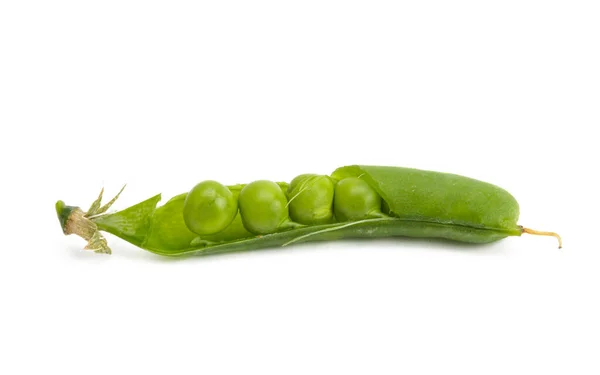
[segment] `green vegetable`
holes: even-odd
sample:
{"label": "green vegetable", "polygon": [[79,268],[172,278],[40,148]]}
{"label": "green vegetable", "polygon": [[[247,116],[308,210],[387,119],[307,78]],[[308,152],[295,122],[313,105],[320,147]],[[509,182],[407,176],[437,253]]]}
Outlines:
{"label": "green vegetable", "polygon": [[382,200],[376,191],[365,181],[357,177],[348,177],[340,180],[337,184],[335,190],[334,205],[335,215],[338,220],[343,222],[360,220],[368,218],[374,218],[383,216],[381,212]]}
{"label": "green vegetable", "polygon": [[[331,176],[301,175],[294,179],[290,185],[268,181],[256,181],[247,185],[224,186],[212,181],[199,184],[191,192],[178,195],[159,207],[160,194],[119,212],[109,214],[105,213],[118,196],[100,208],[102,192],[87,212],[59,201],[55,206],[64,234],[77,234],[89,242],[86,248],[103,253],[111,253],[101,231],[109,232],[141,248],[161,255],[176,256],[191,254],[211,254],[287,245],[301,242],[350,238],[371,238],[397,236],[441,238],[472,243],[486,243],[526,233],[557,237],[560,246],[562,242],[557,233],[535,231],[518,225],[519,205],[509,193],[494,185],[458,175],[396,167],[368,166],[347,166],[335,170]],[[214,207],[209,204],[213,196],[219,203]]]}
{"label": "green vegetable", "polygon": [[333,203],[335,186],[333,181],[330,177],[325,175],[303,174],[293,179],[289,186],[287,193],[289,201],[289,209],[291,219],[296,222],[307,225],[327,224],[333,222]]}
{"label": "green vegetable", "polygon": [[199,183],[190,191],[185,200],[183,211],[183,216],[186,226],[193,232],[202,235],[213,234],[220,232],[229,226],[237,214],[238,210],[238,204],[232,193],[228,188],[217,182],[209,180]]}
{"label": "green vegetable", "polygon": [[246,185],[240,192],[239,199],[240,213],[242,217],[242,221],[245,228],[252,233],[257,234],[270,234],[287,227],[290,222],[287,204],[287,199],[280,186],[274,182],[265,180],[259,180]]}

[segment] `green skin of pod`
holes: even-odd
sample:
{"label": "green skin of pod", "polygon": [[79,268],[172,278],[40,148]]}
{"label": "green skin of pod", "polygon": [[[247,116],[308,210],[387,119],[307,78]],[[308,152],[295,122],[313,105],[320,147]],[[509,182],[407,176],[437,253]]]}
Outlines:
{"label": "green skin of pod", "polygon": [[193,187],[187,195],[184,204],[183,211],[183,215],[186,226],[193,232],[202,235],[208,235],[220,232],[226,228],[231,224],[238,212],[238,204],[233,194],[228,188],[216,181],[208,180],[200,183]]}
{"label": "green skin of pod", "polygon": [[334,211],[337,220],[342,222],[351,221],[364,220],[362,219],[381,217],[383,216],[381,210],[382,200],[378,193],[366,182],[356,177],[349,177],[341,180],[336,184],[334,202]]}
{"label": "green skin of pod", "polygon": [[341,180],[345,178],[361,176],[385,201],[391,216],[402,219],[464,226],[475,228],[485,228],[503,231],[518,236],[521,228],[517,225],[519,214],[519,205],[513,196],[505,190],[497,186],[470,178],[453,174],[398,167],[372,166],[350,166],[337,169],[332,175],[333,179]]}
{"label": "green skin of pod", "polygon": [[[389,217],[300,227],[264,235],[254,235],[245,229],[238,213],[231,225],[221,232],[210,236],[201,236],[206,242],[194,241],[199,237],[187,228],[183,219],[183,208],[186,194],[176,196],[162,206],[156,206],[161,199],[158,195],[116,213],[98,215],[90,218],[99,230],[111,233],[137,246],[160,255],[172,256],[212,254],[257,249],[303,242],[349,238],[373,238],[395,236],[422,237],[433,237],[473,243],[488,243],[510,236],[520,236],[524,231],[517,224],[519,205],[508,192],[492,184],[452,174],[396,167],[354,165],[336,169],[330,177],[337,181],[352,177],[364,180],[376,191],[385,203],[384,208]],[[66,217],[69,206],[62,205],[56,207],[59,217]],[[235,196],[245,185],[228,186]],[[286,190],[289,185],[279,182],[280,189]]]}
{"label": "green skin of pod", "polygon": [[316,225],[333,223],[333,202],[335,185],[331,178],[325,175],[304,174],[298,176],[291,181],[287,193],[289,204],[289,211],[291,219],[295,222],[307,225]]}
{"label": "green skin of pod", "polygon": [[268,234],[273,233],[286,227],[286,224],[290,222],[287,204],[287,199],[281,187],[274,182],[265,180],[259,180],[246,185],[241,191],[239,197],[239,206],[243,224],[246,229],[255,234]]}

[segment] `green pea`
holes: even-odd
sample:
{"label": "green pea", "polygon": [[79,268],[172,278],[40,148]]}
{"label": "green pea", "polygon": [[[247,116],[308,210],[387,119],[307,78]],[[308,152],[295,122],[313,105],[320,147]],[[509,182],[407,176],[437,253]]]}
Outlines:
{"label": "green pea", "polygon": [[302,224],[311,225],[327,224],[333,222],[333,210],[334,184],[331,178],[325,175],[303,174],[293,179],[289,186],[287,193],[289,201],[290,218],[294,221]]}
{"label": "green pea", "polygon": [[239,200],[240,212],[244,226],[247,230],[255,234],[268,234],[273,233],[282,227],[285,223],[290,221],[287,206],[287,199],[280,186],[274,182],[265,180],[258,180],[247,185],[240,191]]}
{"label": "green pea", "polygon": [[356,177],[349,177],[341,180],[336,184],[334,199],[334,209],[335,215],[338,221],[354,221],[369,218],[382,217],[381,208],[382,200],[378,193],[365,181]]}
{"label": "green pea", "polygon": [[185,200],[183,210],[183,215],[186,226],[193,232],[197,234],[204,235],[219,233],[230,225],[234,219],[238,211],[238,204],[232,192],[225,186],[216,181],[208,180],[196,185],[188,194]]}

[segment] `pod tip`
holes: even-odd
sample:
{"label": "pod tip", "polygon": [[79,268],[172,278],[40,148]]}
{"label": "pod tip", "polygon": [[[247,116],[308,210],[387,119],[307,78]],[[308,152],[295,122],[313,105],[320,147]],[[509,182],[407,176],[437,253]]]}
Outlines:
{"label": "pod tip", "polygon": [[560,235],[554,232],[541,231],[535,230],[528,228],[522,227],[522,232],[525,233],[534,235],[549,236],[555,237],[558,241],[558,248],[562,250],[562,239]]}

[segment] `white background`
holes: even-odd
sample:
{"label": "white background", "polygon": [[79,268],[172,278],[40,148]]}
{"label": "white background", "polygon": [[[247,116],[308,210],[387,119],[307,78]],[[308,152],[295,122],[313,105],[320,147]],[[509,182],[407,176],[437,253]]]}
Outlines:
{"label": "white background", "polygon": [[[600,14],[597,1],[308,1],[170,2],[144,1],[7,1],[0,4],[0,105],[2,188],[0,280],[0,373],[115,374],[119,373],[172,374],[400,374],[598,374],[600,345],[598,202],[598,137],[591,132],[600,124]],[[53,209],[56,199],[87,208],[103,185],[113,195],[124,182],[129,184],[115,208],[121,209],[162,191],[165,199],[185,191],[203,179],[215,179],[227,184],[263,179],[288,181],[300,173],[330,173],[337,167],[353,163],[405,166],[464,174],[497,184],[512,192],[521,204],[521,225],[562,233],[565,247],[559,251],[553,238],[526,236],[475,248],[441,241],[400,239],[309,244],[286,249],[176,260],[160,258],[109,235],[112,257],[84,252],[82,239],[63,236]]]}

